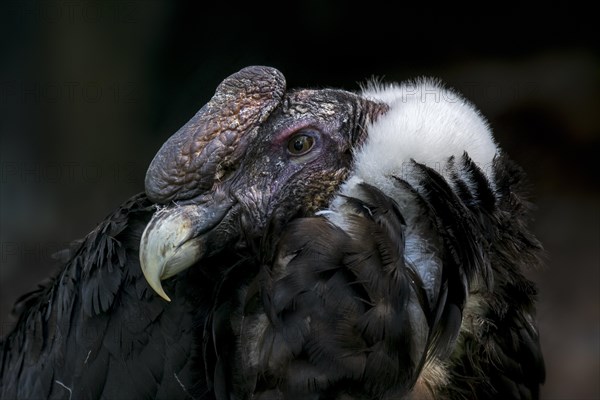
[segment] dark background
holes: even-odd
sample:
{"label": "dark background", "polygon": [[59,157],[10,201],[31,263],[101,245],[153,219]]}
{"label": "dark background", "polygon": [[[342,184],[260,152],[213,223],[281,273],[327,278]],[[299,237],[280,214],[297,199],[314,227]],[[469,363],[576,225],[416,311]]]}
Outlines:
{"label": "dark background", "polygon": [[549,374],[542,395],[547,399],[599,398],[600,316],[600,216],[599,212],[600,64],[597,34],[589,10],[555,9],[553,17],[534,9],[495,10],[492,5],[483,14],[433,15],[428,11],[368,2],[351,7],[346,3],[312,1],[273,8],[274,16],[252,4],[244,8],[223,2],[207,9],[205,4],[147,0],[90,2],[17,0],[4,2],[0,11],[0,327],[5,334],[14,321],[8,314],[14,300],[56,269],[50,255],[86,233],[124,200],[143,189],[144,170],[161,144],[205,103],[223,78],[249,64],[274,65],[286,75],[288,86],[337,87],[353,90],[373,76],[394,82],[424,75],[439,77],[471,99],[489,119],[501,146],[528,171],[532,184],[532,197],[538,207],[533,228],[547,249],[547,269],[530,273],[540,286],[539,322]]}

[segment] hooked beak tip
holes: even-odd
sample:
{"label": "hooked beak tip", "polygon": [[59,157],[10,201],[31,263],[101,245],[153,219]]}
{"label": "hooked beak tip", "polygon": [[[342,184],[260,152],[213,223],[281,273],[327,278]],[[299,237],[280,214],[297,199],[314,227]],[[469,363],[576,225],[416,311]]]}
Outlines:
{"label": "hooked beak tip", "polygon": [[162,298],[167,302],[171,302],[171,300],[164,290],[160,281],[160,278],[156,278],[150,277],[144,273],[146,279],[151,288]]}

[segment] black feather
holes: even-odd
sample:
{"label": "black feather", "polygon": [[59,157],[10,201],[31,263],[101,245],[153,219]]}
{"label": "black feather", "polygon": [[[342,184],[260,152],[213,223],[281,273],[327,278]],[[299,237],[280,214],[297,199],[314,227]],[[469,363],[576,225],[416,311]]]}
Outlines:
{"label": "black feather", "polygon": [[[71,398],[75,399],[122,398],[152,398],[169,393],[166,397],[186,399],[196,393],[206,393],[206,383],[197,388],[198,379],[187,371],[194,360],[189,350],[193,345],[195,320],[204,321],[207,311],[185,302],[188,296],[177,296],[172,304],[167,304],[152,293],[142,276],[138,258],[139,237],[154,211],[153,205],[141,194],[129,200],[102,222],[73,250],[69,250],[70,260],[54,279],[22,299],[16,310],[21,312],[15,330],[0,343],[0,398]],[[192,277],[173,279],[171,293],[181,293]],[[212,290],[212,283],[206,282],[208,290]],[[182,387],[191,388],[187,393]]]}

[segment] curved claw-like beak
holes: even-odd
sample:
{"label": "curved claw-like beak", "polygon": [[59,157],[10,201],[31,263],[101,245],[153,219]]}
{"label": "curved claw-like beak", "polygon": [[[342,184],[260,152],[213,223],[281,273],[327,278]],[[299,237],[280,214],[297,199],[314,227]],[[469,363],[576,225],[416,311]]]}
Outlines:
{"label": "curved claw-like beak", "polygon": [[231,207],[231,203],[225,202],[218,205],[206,206],[192,205],[166,207],[156,212],[144,231],[140,242],[140,263],[145,278],[151,287],[166,301],[171,300],[162,287],[161,281],[173,276],[197,263],[206,253],[206,233],[215,227],[223,218]]}
{"label": "curved claw-like beak", "polygon": [[[220,250],[231,240],[234,233],[226,229],[216,229],[234,204],[224,193],[215,192],[214,187],[221,186],[226,176],[237,169],[249,145],[258,134],[258,129],[280,103],[285,93],[285,78],[277,69],[260,66],[251,66],[231,75],[220,84],[211,100],[185,125],[165,142],[152,161],[146,174],[145,189],[147,197],[156,204],[170,204],[174,202],[188,202],[185,206],[171,205],[155,213],[143,234],[140,246],[140,260],[143,273],[151,287],[165,300],[170,300],[162,288],[161,281],[195,264],[203,257]],[[211,240],[217,244],[210,245]]]}
{"label": "curved claw-like beak", "polygon": [[144,231],[140,245],[140,262],[143,273],[148,283],[164,300],[171,301],[162,288],[161,281],[168,278],[189,267],[199,260],[203,254],[202,240],[197,237],[193,237],[194,231],[199,222],[199,217],[196,205],[171,208],[164,208],[155,213],[152,219]]}

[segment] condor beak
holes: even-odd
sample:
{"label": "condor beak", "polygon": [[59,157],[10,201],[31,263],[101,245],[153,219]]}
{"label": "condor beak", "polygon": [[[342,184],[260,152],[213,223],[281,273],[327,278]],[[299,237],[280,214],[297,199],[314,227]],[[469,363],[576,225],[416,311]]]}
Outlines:
{"label": "condor beak", "polygon": [[192,204],[180,206],[164,207],[155,213],[143,233],[140,245],[140,264],[145,278],[151,287],[166,301],[171,301],[162,286],[161,281],[173,276],[197,263],[207,252],[207,236],[223,219],[232,206],[232,201],[222,201],[217,203],[211,202],[205,205]]}
{"label": "condor beak", "polygon": [[[170,204],[155,214],[143,233],[140,245],[140,260],[143,273],[151,287],[165,300],[170,301],[160,282],[193,265],[213,251],[220,251],[231,239],[232,231],[215,229],[233,206],[233,202],[213,190],[214,185],[222,181],[224,171],[232,171],[236,169],[248,146],[256,136],[260,126],[280,103],[285,91],[285,80],[281,72],[269,67],[251,66],[231,75],[220,84],[211,100],[185,125],[165,142],[152,161],[146,174],[145,187],[148,198],[156,204]],[[175,202],[185,202],[185,206],[171,205]],[[217,243],[211,246],[209,238]]]}

